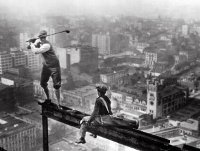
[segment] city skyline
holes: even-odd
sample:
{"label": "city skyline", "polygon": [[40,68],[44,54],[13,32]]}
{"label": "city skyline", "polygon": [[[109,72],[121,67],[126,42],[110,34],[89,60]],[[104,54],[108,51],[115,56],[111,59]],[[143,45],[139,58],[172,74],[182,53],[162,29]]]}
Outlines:
{"label": "city skyline", "polygon": [[[4,1],[0,0],[0,113],[0,149],[14,151],[18,150],[23,151],[58,150],[64,150],[101,151],[158,150],[184,150],[188,148],[193,151],[193,148],[200,148],[200,37],[200,23],[198,15],[199,2],[195,0],[189,2],[185,0],[153,0],[149,1],[145,0],[89,0],[85,1],[77,0],[39,0],[32,1],[26,0],[17,1],[11,0]],[[29,49],[28,38],[37,38],[39,30],[46,30],[48,34],[47,42],[51,43],[50,49],[42,55],[49,54],[54,50],[60,63],[61,83],[60,99],[56,98],[54,80],[48,81],[49,97],[48,102],[41,83],[42,57]],[[96,86],[103,83],[108,89],[106,94],[110,101],[110,108],[114,116],[119,118],[120,123],[116,122],[112,128],[98,125],[87,128],[88,132],[98,135],[96,139],[86,135],[86,145],[78,145],[76,140],[80,139],[79,135],[80,121],[86,115],[91,115],[96,107],[98,96]],[[36,46],[42,51],[43,42]],[[59,99],[62,107],[56,107]],[[27,126],[23,127],[21,120]],[[68,29],[70,33],[63,33]],[[18,120],[13,124],[13,119]]]}

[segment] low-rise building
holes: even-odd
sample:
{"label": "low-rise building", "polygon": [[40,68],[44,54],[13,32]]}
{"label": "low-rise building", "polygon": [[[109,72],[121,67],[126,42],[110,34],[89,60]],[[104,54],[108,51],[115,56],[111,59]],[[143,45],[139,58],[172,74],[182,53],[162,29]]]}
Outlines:
{"label": "low-rise building", "polygon": [[14,107],[15,101],[14,87],[3,84],[0,82],[0,97],[1,95],[0,100],[0,111],[6,110],[10,108],[12,107],[10,106]]}
{"label": "low-rise building", "polygon": [[192,119],[187,119],[187,120],[180,123],[180,132],[182,135],[186,135],[196,137],[200,136],[199,135],[200,126],[199,128],[200,125],[200,122],[198,120]]}
{"label": "low-rise building", "polygon": [[27,151],[33,149],[36,145],[36,130],[35,126],[24,122],[8,115],[6,115],[0,117],[0,146],[9,151]]}
{"label": "low-rise building", "polygon": [[32,80],[24,78],[18,77],[14,74],[11,74],[7,73],[0,76],[0,82],[4,84],[9,86],[13,86],[14,87],[14,91],[15,99],[19,100],[20,101],[25,101],[23,102],[31,101],[32,98],[33,100],[33,84]]}
{"label": "low-rise building", "polygon": [[193,50],[186,50],[188,51],[184,50],[186,51],[183,50],[181,51],[179,51],[179,55],[181,55],[186,56],[187,60],[187,61],[192,62],[190,61],[195,61],[197,58],[197,51]]}
{"label": "low-rise building", "polygon": [[148,43],[144,43],[140,42],[142,43],[137,43],[136,45],[136,49],[142,53],[143,53],[143,50],[147,47],[149,47],[149,44]]}
{"label": "low-rise building", "polygon": [[144,95],[140,96],[137,95],[133,93],[128,93],[120,91],[115,91],[111,90],[111,107],[114,113],[115,112],[119,112],[120,114],[124,114],[125,118],[127,116],[134,118],[138,118],[141,115],[146,113],[146,108],[147,110],[146,103],[146,97]]}
{"label": "low-rise building", "polygon": [[97,92],[95,86],[90,85],[79,88],[78,88],[74,90],[68,91],[65,90],[62,92],[63,98],[62,104],[68,106],[70,105],[71,106],[74,108],[81,110],[79,111],[87,112],[91,112],[93,110],[95,101],[97,97]]}
{"label": "low-rise building", "polygon": [[126,76],[127,76],[128,72],[128,69],[124,69],[120,70],[108,73],[102,74],[100,74],[100,81],[106,84],[111,85],[117,85],[121,83],[122,82],[122,78]]}

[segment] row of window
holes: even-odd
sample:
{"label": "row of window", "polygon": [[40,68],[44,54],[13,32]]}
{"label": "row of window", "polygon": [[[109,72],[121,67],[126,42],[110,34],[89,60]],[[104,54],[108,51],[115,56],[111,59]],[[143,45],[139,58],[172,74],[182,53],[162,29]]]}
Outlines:
{"label": "row of window", "polygon": [[1,146],[6,149],[10,151],[15,151],[22,150],[22,148],[24,148],[25,139],[24,139],[27,135],[29,143],[29,147],[33,148],[36,144],[36,134],[35,129],[31,128],[33,129],[30,129],[14,135],[12,135],[6,138],[0,139],[0,146]]}

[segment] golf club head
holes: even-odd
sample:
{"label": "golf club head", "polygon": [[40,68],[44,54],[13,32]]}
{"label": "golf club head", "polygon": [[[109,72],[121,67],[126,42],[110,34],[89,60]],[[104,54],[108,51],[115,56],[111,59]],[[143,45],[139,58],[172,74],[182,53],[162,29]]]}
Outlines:
{"label": "golf club head", "polygon": [[70,33],[70,31],[69,30],[65,30],[66,33]]}

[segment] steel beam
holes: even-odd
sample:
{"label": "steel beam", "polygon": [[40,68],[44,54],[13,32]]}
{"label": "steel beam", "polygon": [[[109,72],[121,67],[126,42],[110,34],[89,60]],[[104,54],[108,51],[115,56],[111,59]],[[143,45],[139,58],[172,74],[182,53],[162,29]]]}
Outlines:
{"label": "steel beam", "polygon": [[[193,151],[194,148],[191,147],[187,145],[185,145],[182,149],[171,145],[169,140],[147,133],[140,131],[136,129],[132,129],[123,127],[113,127],[95,126],[92,125],[87,128],[88,132],[94,133],[98,135],[126,146],[143,151],[183,151],[181,150],[189,151]],[[59,110],[55,104],[51,103],[51,104],[40,103],[38,104],[42,106],[43,126],[43,130],[46,132],[43,132],[43,138],[46,140],[43,140],[44,144],[43,143],[44,149],[47,148],[48,140],[48,128],[47,130],[48,125],[47,118],[50,118],[66,124],[77,128],[80,128],[80,120],[85,116],[87,116],[87,114],[81,112],[76,110],[72,110],[71,108],[65,107],[64,106],[62,110]],[[196,149],[198,150],[200,151],[200,149]],[[49,150],[45,150],[43,151],[47,151]]]}

